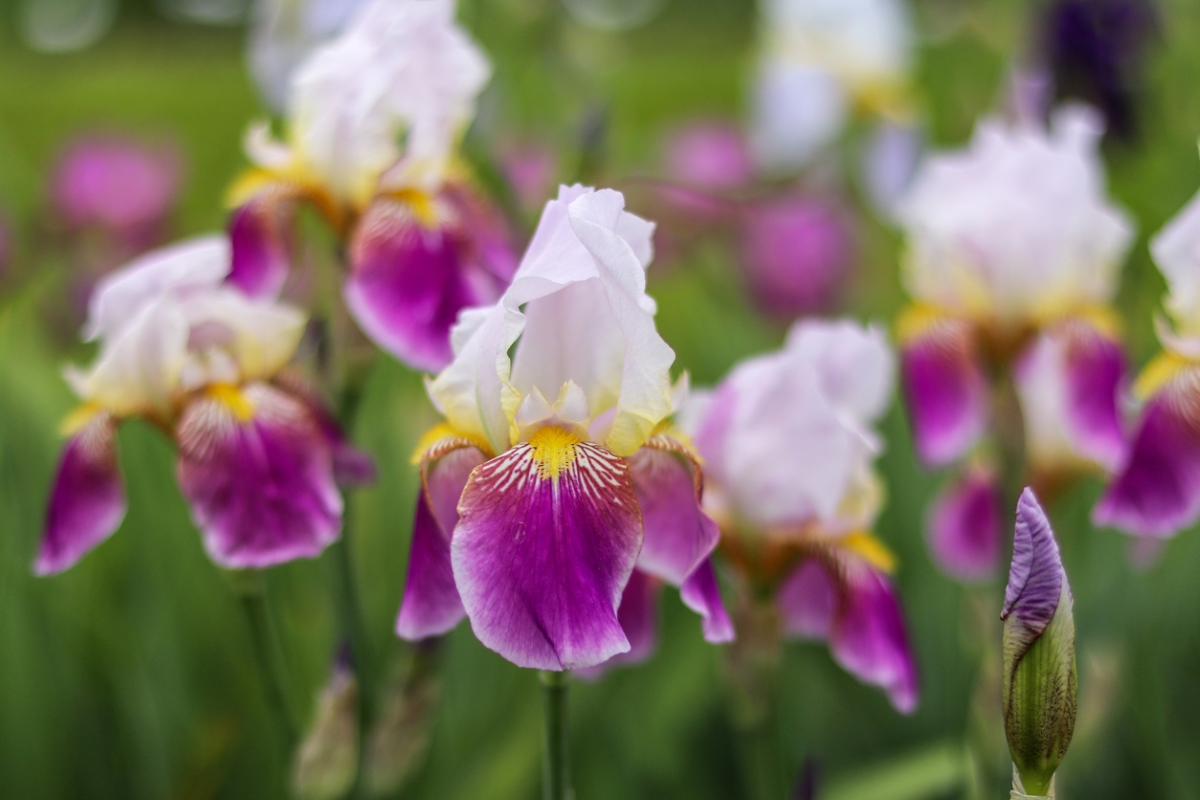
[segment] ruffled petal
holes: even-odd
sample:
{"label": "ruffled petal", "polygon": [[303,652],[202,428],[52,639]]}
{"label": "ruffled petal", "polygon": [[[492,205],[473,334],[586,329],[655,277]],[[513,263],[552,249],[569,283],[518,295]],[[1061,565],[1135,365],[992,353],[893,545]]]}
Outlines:
{"label": "ruffled petal", "polygon": [[67,443],[61,457],[49,500],[43,537],[34,567],[35,574],[46,575],[60,572],[73,565],[84,555],[111,535],[121,523],[127,507],[123,484],[116,455],[116,421],[110,413],[101,411],[95,414]]}
{"label": "ruffled petal", "polygon": [[836,548],[830,558],[808,558],[785,580],[776,597],[785,631],[797,637],[827,640],[834,659],[861,681],[883,688],[896,709],[905,714],[915,710],[918,694],[916,670],[899,602],[886,576],[856,556]]}
{"label": "ruffled petal", "polygon": [[450,543],[454,576],[474,632],[483,644],[521,667],[556,670],[593,666],[631,648],[617,617],[617,609],[640,550],[642,535],[641,517],[626,462],[601,446],[577,440],[559,428],[543,428],[529,444],[520,445],[477,468],[468,482],[459,505],[461,518]]}
{"label": "ruffled petal", "polygon": [[681,598],[686,606],[702,616],[702,628],[705,640],[713,644],[733,641],[735,634],[733,626],[722,599],[713,567],[710,559],[705,559],[681,585]]}
{"label": "ruffled petal", "polygon": [[233,211],[228,224],[229,237],[232,248],[232,264],[227,281],[250,297],[275,298],[280,293],[290,271],[292,259],[293,230],[300,192],[297,187],[286,183],[273,183],[259,190],[244,204]]}
{"label": "ruffled petal", "polygon": [[176,432],[180,454],[177,477],[212,559],[226,568],[262,568],[300,557],[315,557],[340,535],[342,500],[335,485],[330,447],[304,403],[266,384],[252,384],[241,391],[228,387],[214,387],[187,405]]}
{"label": "ruffled petal", "polygon": [[687,447],[670,436],[660,434],[651,437],[635,455],[629,458],[630,472],[644,523],[644,539],[637,567],[676,586],[681,585],[709,556],[719,541],[720,531],[717,525],[700,507],[703,480],[699,465]]}
{"label": "ruffled petal", "polygon": [[458,521],[457,505],[470,473],[486,460],[484,454],[467,440],[447,435],[433,444],[425,453],[422,463],[422,489],[418,498],[404,594],[396,624],[397,634],[404,639],[415,640],[443,634],[456,626],[466,614],[453,575],[450,545],[452,534]]}
{"label": "ruffled petal", "polygon": [[1181,372],[1160,390],[1146,405],[1128,451],[1113,480],[1093,511],[1093,522],[1098,525],[1111,525],[1139,535],[1166,537],[1192,524],[1200,514],[1200,369],[1190,368]]}
{"label": "ruffled petal", "polygon": [[987,413],[987,384],[977,361],[969,323],[959,320],[940,320],[932,323],[919,334],[909,339],[903,346],[901,360],[902,382],[917,452],[923,461],[932,466],[940,466],[956,460],[972,446],[984,430]]}
{"label": "ruffled petal", "polygon": [[928,546],[933,559],[943,572],[959,581],[979,581],[993,576],[999,566],[1003,536],[1002,494],[995,475],[988,468],[972,467],[952,481],[938,496],[934,502],[927,525]]}

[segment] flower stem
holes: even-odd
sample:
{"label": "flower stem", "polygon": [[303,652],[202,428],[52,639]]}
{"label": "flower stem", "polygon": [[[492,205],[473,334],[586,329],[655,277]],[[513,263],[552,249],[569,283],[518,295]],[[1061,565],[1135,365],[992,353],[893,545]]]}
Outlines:
{"label": "flower stem", "polygon": [[545,727],[544,736],[543,800],[568,800],[574,796],[570,788],[569,761],[569,730],[568,693],[569,671],[540,671],[540,680],[542,688]]}
{"label": "flower stem", "polygon": [[772,603],[748,596],[740,599],[734,613],[739,637],[728,649],[726,667],[730,682],[730,707],[733,723],[739,739],[739,753],[746,797],[752,800],[781,800],[784,796],[783,771],[778,733],[777,700],[778,675],[780,666],[780,632],[778,616]]}
{"label": "flower stem", "polygon": [[240,592],[240,599],[251,635],[252,643],[266,695],[286,752],[289,758],[298,740],[298,730],[288,700],[288,681],[277,633],[268,604],[265,584],[260,577],[256,586]]}
{"label": "flower stem", "polygon": [[358,598],[356,575],[350,550],[349,502],[344,516],[342,538],[330,547],[334,561],[337,602],[341,628],[350,645],[353,665],[358,683],[358,711],[359,753],[356,778],[351,797],[364,796],[366,763],[365,749],[374,720],[374,705],[376,689],[374,661]]}

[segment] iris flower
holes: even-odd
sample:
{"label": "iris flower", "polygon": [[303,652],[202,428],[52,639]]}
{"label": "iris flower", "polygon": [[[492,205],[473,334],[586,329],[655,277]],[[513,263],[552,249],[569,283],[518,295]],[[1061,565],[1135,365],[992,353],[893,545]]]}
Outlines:
{"label": "iris flower", "polygon": [[82,402],[63,424],[68,438],[51,491],[45,529],[35,569],[41,575],[65,570],[114,532],[125,514],[126,502],[117,456],[117,429],[123,420],[140,417],[172,437],[178,448],[177,477],[211,558],[226,568],[256,568],[318,554],[340,534],[342,503],[334,478],[339,466],[359,459],[314,395],[283,372],[302,336],[306,317],[298,310],[281,303],[251,298],[224,282],[230,268],[231,248],[222,236],[193,239],[144,256],[100,282],[91,302],[85,337],[100,344],[98,356],[89,369],[68,371],[68,380]]}
{"label": "iris flower", "polygon": [[[1024,425],[1024,446],[1031,473],[1044,484],[1089,469],[1113,469],[1121,456],[1124,433],[1116,399],[1126,369],[1115,316],[1109,305],[1116,291],[1119,271],[1135,231],[1127,215],[1105,197],[1102,166],[1096,150],[1102,130],[1096,115],[1081,107],[1066,107],[1057,111],[1048,130],[1026,120],[1009,125],[992,119],[981,123],[967,149],[929,157],[898,209],[907,238],[904,282],[914,303],[899,320],[903,387],[918,454],[930,466],[943,466],[959,460],[982,442],[999,434],[991,403],[998,387],[1011,380]],[[933,540],[950,541],[968,531],[932,532]],[[977,573],[979,565],[963,565],[958,574]],[[934,519],[953,520],[963,515],[935,513]],[[954,554],[947,550],[941,563],[953,562]],[[943,502],[959,502],[952,489]]]}
{"label": "iris flower", "polygon": [[265,124],[250,129],[245,148],[255,166],[238,181],[231,193],[235,209],[229,226],[235,254],[231,281],[253,296],[276,296],[288,275],[290,237],[301,201],[314,206],[345,242],[350,267],[343,294],[359,325],[376,343],[416,369],[437,370],[450,361],[449,331],[461,308],[493,302],[511,277],[515,262],[500,215],[473,188],[456,156],[457,142],[473,116],[475,99],[489,78],[490,66],[473,41],[454,23],[454,0],[373,0],[357,10],[341,35],[317,49],[293,76],[288,104],[286,143],[273,140]]}
{"label": "iris flower", "polygon": [[722,553],[755,593],[768,595],[778,610],[784,633],[796,638],[826,640],[836,661],[861,680],[883,688],[896,708],[904,713],[914,710],[918,698],[917,676],[899,601],[888,576],[895,565],[890,552],[870,531],[883,501],[882,486],[872,464],[883,443],[872,427],[888,406],[893,388],[894,358],[881,331],[847,321],[819,322],[796,322],[782,350],[741,362],[711,395],[695,397],[686,414],[709,479],[703,506],[720,524]]}
{"label": "iris flower", "polygon": [[1200,315],[1200,193],[1151,242],[1151,252],[1169,287],[1165,305],[1170,320],[1158,318],[1155,326],[1164,351],[1146,367],[1134,385],[1134,394],[1143,405],[1132,439],[1113,480],[1094,511],[1095,523],[1112,525],[1142,536],[1167,537],[1195,522],[1200,513]]}
{"label": "iris flower", "polygon": [[467,616],[479,641],[519,666],[552,670],[587,668],[630,651],[633,638],[618,610],[641,573],[680,587],[685,601],[703,615],[707,638],[724,641],[732,635],[708,560],[720,532],[699,507],[701,482],[697,458],[670,423],[675,406],[668,372],[675,355],[654,329],[655,302],[645,293],[645,269],[651,258],[653,224],[626,212],[621,193],[575,186],[560,188],[557,199],[550,201],[511,285],[497,304],[464,312],[453,332],[455,360],[429,383],[429,393],[446,420],[427,434],[416,453],[422,475],[405,591],[396,627],[402,638],[418,639],[446,632]]}

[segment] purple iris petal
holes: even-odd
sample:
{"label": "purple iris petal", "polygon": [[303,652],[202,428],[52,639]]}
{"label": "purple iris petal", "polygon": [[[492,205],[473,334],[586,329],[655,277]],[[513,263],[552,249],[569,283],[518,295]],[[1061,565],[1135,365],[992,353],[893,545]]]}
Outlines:
{"label": "purple iris petal", "polygon": [[719,541],[720,531],[717,525],[700,507],[701,478],[699,467],[685,447],[670,437],[660,435],[654,437],[629,460],[630,472],[644,522],[644,540],[637,567],[678,587],[706,560]]}
{"label": "purple iris petal", "polygon": [[1066,357],[1067,420],[1082,452],[1108,468],[1115,468],[1125,447],[1125,436],[1121,413],[1118,404],[1118,395],[1125,378],[1125,357],[1120,344],[1085,323],[1069,323]]}
{"label": "purple iris petal", "polygon": [[[335,485],[330,448],[305,403],[265,384],[252,384],[233,403],[247,404],[241,409],[223,398],[208,396],[192,401],[184,410],[177,432],[180,453],[178,479],[212,559],[227,568],[262,568],[300,557],[315,557],[340,534],[342,501]],[[239,413],[248,409],[252,413],[244,420]]]}
{"label": "purple iris petal", "polygon": [[994,474],[986,468],[969,468],[942,491],[934,502],[927,526],[928,544],[934,560],[941,570],[956,580],[965,581],[985,580],[995,574],[1000,562],[1003,537],[1002,494]]}
{"label": "purple iris petal", "polygon": [[1031,489],[1026,488],[1018,501],[1012,561],[1001,618],[1006,619],[1015,614],[1023,629],[1022,638],[1030,642],[1042,633],[1055,615],[1066,578],[1058,548],[1050,524]]}
{"label": "purple iris petal", "polygon": [[126,500],[116,455],[116,424],[110,413],[101,412],[67,442],[61,457],[49,501],[43,538],[34,567],[35,574],[44,575],[60,572],[70,567],[89,551],[110,536],[119,525],[126,511]]}
{"label": "purple iris petal", "polygon": [[338,486],[345,488],[368,486],[376,482],[378,473],[375,459],[368,453],[354,446],[347,436],[340,423],[315,389],[294,372],[286,371],[275,377],[273,382],[289,394],[304,401],[331,449],[333,473]]}
{"label": "purple iris petal", "polygon": [[902,384],[917,451],[923,461],[932,466],[944,465],[958,458],[973,444],[985,428],[987,408],[987,386],[981,370],[976,361],[969,323],[957,320],[943,320],[935,323],[927,330],[907,343],[902,350]]}
{"label": "purple iris petal", "polygon": [[815,559],[806,560],[786,579],[777,596],[785,631],[799,637],[827,639],[832,654],[836,661],[862,681],[883,688],[895,708],[903,713],[910,713],[916,706],[918,695],[916,670],[898,600],[886,576],[867,565],[855,556],[835,550],[835,563],[825,564]]}
{"label": "purple iris petal", "polygon": [[1190,368],[1177,376],[1149,401],[1143,413],[1129,449],[1115,477],[1093,511],[1093,521],[1098,525],[1111,525],[1139,535],[1166,537],[1193,523],[1200,514],[1200,369]]}
{"label": "purple iris petal", "polygon": [[397,634],[405,639],[416,640],[445,633],[458,625],[465,613],[454,579],[450,547],[451,538],[458,520],[457,505],[471,471],[486,460],[481,452],[464,441],[455,440],[436,444],[422,469],[422,488],[418,498],[404,594],[396,625]]}
{"label": "purple iris petal", "polygon": [[485,463],[471,475],[459,505],[461,517],[451,543],[454,576],[474,631],[482,643],[519,666],[555,670],[591,667],[631,648],[615,613],[634,566],[643,540],[641,518],[626,462],[600,446],[582,441],[561,448],[554,463],[540,463],[533,445],[520,445]]}
{"label": "purple iris petal", "polygon": [[251,297],[274,298],[279,294],[289,274],[291,263],[293,227],[295,219],[297,194],[295,189],[285,184],[266,187],[256,194],[245,204],[234,210],[229,222],[229,234],[232,250],[232,265],[227,281]]}
{"label": "purple iris petal", "polygon": [[588,680],[595,680],[601,677],[610,667],[644,662],[651,656],[657,646],[658,636],[658,599],[662,583],[653,576],[635,569],[625,587],[617,614],[621,626],[630,644],[630,649],[624,653],[619,653],[602,664],[580,670],[574,673]]}
{"label": "purple iris petal", "polygon": [[422,219],[416,207],[405,199],[378,197],[361,217],[350,245],[351,272],[345,285],[345,299],[360,326],[375,342],[412,367],[436,372],[452,359],[449,331],[463,308],[490,303],[497,298],[515,270],[515,260],[494,216],[478,207],[480,203],[460,193],[445,192],[438,198],[450,208],[449,218],[435,222]]}
{"label": "purple iris petal", "polygon": [[686,606],[702,616],[702,628],[705,640],[711,643],[723,643],[733,641],[735,632],[723,602],[712,564],[710,559],[705,559],[681,585],[681,597]]}

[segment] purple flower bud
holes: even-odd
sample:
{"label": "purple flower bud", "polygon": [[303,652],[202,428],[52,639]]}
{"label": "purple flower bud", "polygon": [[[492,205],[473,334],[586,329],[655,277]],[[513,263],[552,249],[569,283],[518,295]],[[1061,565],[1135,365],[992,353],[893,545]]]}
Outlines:
{"label": "purple flower bud", "polygon": [[741,265],[753,297],[763,312],[782,318],[793,318],[802,314],[830,311],[837,305],[851,272],[855,257],[855,244],[852,230],[844,214],[831,203],[799,196],[787,196],[758,203],[746,209],[741,235]]}

